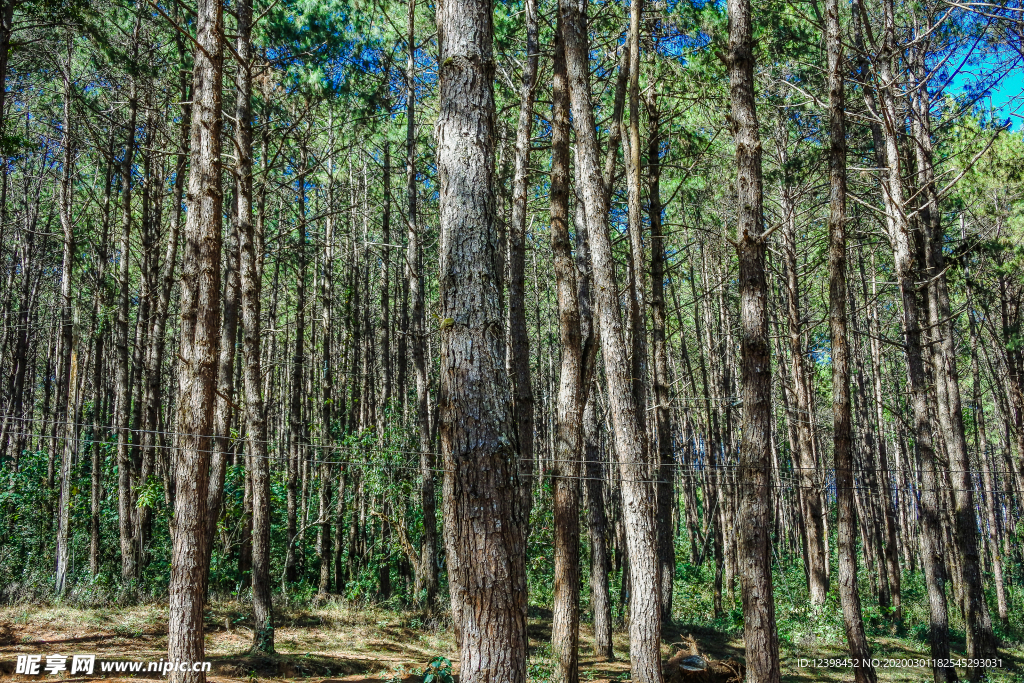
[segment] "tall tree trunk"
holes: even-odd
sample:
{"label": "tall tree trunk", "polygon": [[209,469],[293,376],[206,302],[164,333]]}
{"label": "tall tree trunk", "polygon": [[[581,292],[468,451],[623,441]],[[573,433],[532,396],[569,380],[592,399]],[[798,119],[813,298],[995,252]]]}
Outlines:
{"label": "tall tree trunk", "polygon": [[[132,195],[137,109],[137,87],[133,79],[129,89],[129,114],[124,155],[120,164],[121,184],[121,230],[118,263],[119,290],[115,321],[115,400],[114,429],[117,439],[118,484],[118,509],[122,579],[126,581],[135,576],[137,563],[133,524],[134,496],[132,492],[133,483],[133,464],[130,451],[133,438],[129,430],[129,418],[132,396],[130,376],[128,329],[129,325],[130,285],[129,273],[132,214]],[[137,45],[139,23],[137,19],[134,37]]]}
{"label": "tall tree trunk", "polygon": [[[181,286],[181,304],[175,462],[175,485],[168,649],[168,660],[195,662],[205,661],[203,613],[207,569],[207,499],[209,483],[211,440],[220,338],[221,237],[223,208],[221,181],[221,109],[224,29],[222,4],[211,0],[200,0],[197,15],[197,46],[193,76],[193,117],[191,135],[191,164],[188,185],[188,206]],[[172,672],[170,679],[173,683],[205,683],[205,672]]]}
{"label": "tall tree trunk", "polygon": [[[507,368],[513,385],[514,417],[516,426],[522,489],[523,518],[528,528],[532,506],[534,459],[534,399],[530,371],[530,349],[525,310],[525,241],[531,153],[531,142],[537,74],[539,61],[537,0],[525,0],[526,56],[519,93],[520,101],[516,134],[515,163],[512,196],[512,216],[508,231],[508,329]],[[552,212],[556,200],[552,197]]]}
{"label": "tall tree trunk", "polygon": [[494,190],[495,112],[492,85],[494,74],[492,6],[490,0],[445,0],[437,6],[439,54],[440,109],[436,126],[441,241],[440,268],[441,362],[440,431],[445,473],[444,485],[446,546],[455,552],[457,563],[449,572],[454,614],[459,617],[460,679],[464,683],[523,683],[526,678],[526,589],[524,521],[520,516],[518,471],[509,382],[503,368],[505,354],[496,282],[498,252]]}
{"label": "tall tree trunk", "polygon": [[570,98],[577,143],[577,159],[592,259],[601,339],[616,452],[620,465],[626,531],[630,568],[630,646],[632,679],[638,683],[661,683],[660,642],[660,606],[654,497],[650,463],[646,458],[625,346],[615,278],[615,267],[608,230],[608,203],[600,168],[590,89],[586,24],[586,0],[563,0],[559,6],[564,36]]}
{"label": "tall tree trunk", "polygon": [[[381,362],[384,378],[382,407],[390,412],[393,392],[393,368],[391,346],[392,329],[390,291],[391,278],[390,255],[391,246],[383,246],[381,253],[381,269],[382,275],[381,298]],[[382,192],[383,196],[382,221],[382,242],[386,245],[390,245],[391,237],[391,154],[390,140],[384,139],[383,144]]]}
{"label": "tall tree trunk", "polygon": [[[71,479],[72,460],[77,451],[77,434],[76,417],[78,360],[73,329],[74,324],[71,282],[73,274],[75,243],[72,213],[74,160],[71,127],[72,66],[73,42],[68,34],[66,61],[61,67],[63,86],[62,150],[63,154],[59,196],[59,211],[63,234],[63,254],[61,274],[61,327],[62,347],[68,358],[62,361],[61,381],[65,383],[66,404],[59,419],[63,419],[63,445],[60,472],[60,489],[56,557],[56,576],[55,587],[58,595],[62,595],[66,589],[70,556],[69,538]],[[50,450],[57,448],[55,442]]]}
{"label": "tall tree trunk", "polygon": [[627,185],[627,211],[630,254],[628,261],[629,318],[630,334],[630,372],[642,450],[646,458],[650,458],[647,423],[647,394],[645,385],[647,366],[647,352],[643,297],[644,285],[643,281],[642,200],[640,195],[641,181],[641,165],[639,117],[640,26],[644,0],[632,0],[630,4],[629,28],[627,37],[629,66],[628,93],[629,122],[626,135],[623,139]]}
{"label": "tall tree trunk", "polygon": [[[997,509],[997,493],[992,464],[988,452],[988,444],[986,430],[986,420],[982,394],[980,366],[978,358],[978,345],[980,334],[976,320],[973,299],[973,285],[970,272],[965,268],[966,295],[970,337],[970,355],[973,390],[972,401],[974,405],[975,449],[979,459],[978,465],[982,471],[984,488],[984,507],[988,528],[992,565],[992,570],[997,602],[998,617],[1004,628],[1008,625],[1008,609],[1004,573],[1004,559],[1000,544],[1002,533],[1001,521]],[[966,241],[966,234],[963,228],[963,214],[961,214],[961,239]]]}
{"label": "tall tree trunk", "polygon": [[663,623],[671,622],[673,589],[675,572],[675,553],[672,514],[676,494],[674,485],[675,467],[671,426],[664,284],[665,258],[665,246],[662,228],[662,207],[660,193],[660,148],[662,141],[656,93],[652,92],[647,99],[649,133],[648,152],[649,217],[651,226],[651,284],[652,334],[654,365],[654,389],[656,432],[658,441],[659,469],[657,494],[658,510],[657,522],[658,526],[659,576],[661,596],[661,618]]}
{"label": "tall tree trunk", "polygon": [[[97,320],[94,333],[93,394],[93,417],[92,434],[93,444],[91,460],[90,523],[90,574],[94,577],[99,574],[100,552],[100,528],[103,454],[102,435],[105,415],[101,409],[105,396],[104,370],[106,366],[104,352],[107,330],[106,317],[101,315],[102,308],[108,298],[106,294],[107,288],[101,288],[94,296],[92,317]],[[112,153],[107,159],[100,238],[98,243],[95,276],[97,283],[105,283],[108,246],[110,202],[113,183],[114,163]]]}
{"label": "tall tree trunk", "polygon": [[[316,546],[319,568],[318,596],[325,597],[330,588],[331,574],[331,537],[329,520],[331,456],[332,450],[328,450],[337,442],[334,426],[334,400],[333,319],[334,233],[335,221],[332,214],[325,221],[323,264],[320,277],[321,331],[321,366],[323,374],[321,381],[321,442],[319,471],[320,485],[318,497],[318,528]],[[332,151],[327,161],[329,175],[327,193],[328,212],[332,212],[334,204],[334,159]],[[329,147],[334,150],[334,113],[329,110]],[[390,218],[389,200],[385,203],[385,233],[384,242],[388,243],[387,224]],[[385,284],[387,281],[387,247],[384,251]],[[386,319],[386,290],[383,299]],[[390,388],[386,388],[385,394],[390,395]],[[387,333],[385,323],[385,338]]]}
{"label": "tall tree trunk", "polygon": [[580,605],[579,530],[580,459],[583,454],[583,413],[590,387],[590,370],[596,348],[591,334],[584,344],[579,286],[569,233],[569,155],[570,126],[566,66],[560,16],[555,22],[552,129],[552,151],[550,193],[551,240],[556,281],[561,357],[552,474],[554,481],[554,603],[552,629],[552,650],[556,665],[552,679],[558,683],[578,683]]}
{"label": "tall tree trunk", "polygon": [[[917,282],[920,272],[915,256],[914,239],[904,208],[899,137],[904,131],[903,120],[897,110],[893,91],[894,83],[891,64],[896,48],[894,3],[890,0],[883,3],[884,34],[876,67],[880,83],[878,103],[882,120],[885,152],[885,193],[887,226],[894,253],[894,264],[903,306],[903,324],[914,438],[921,469],[920,490],[921,553],[929,602],[931,655],[936,664],[948,662],[950,654],[948,613],[943,562],[941,517],[939,507],[939,483],[928,396],[928,380],[925,369],[921,325],[922,316],[918,299]],[[933,666],[934,683],[946,683],[957,679],[953,667]]]}
{"label": "tall tree trunk", "polygon": [[233,220],[230,226],[227,239],[227,253],[225,258],[223,308],[214,413],[213,450],[211,456],[207,502],[207,536],[211,541],[208,545],[206,561],[208,565],[212,554],[212,539],[216,538],[216,531],[223,503],[223,492],[228,458],[232,443],[231,427],[234,410],[235,364],[240,288],[238,269],[238,233],[237,220]]}
{"label": "tall tree trunk", "polygon": [[[783,222],[783,248],[786,278],[788,335],[789,339],[791,383],[795,400],[795,430],[798,440],[792,444],[799,485],[798,496],[802,521],[806,573],[812,605],[825,604],[828,590],[827,561],[823,539],[824,533],[822,497],[817,482],[817,464],[814,457],[812,424],[814,420],[811,410],[804,360],[800,314],[800,287],[796,249],[796,207],[787,171],[782,190]],[[782,162],[785,167],[789,162],[785,142],[780,142]],[[789,135],[787,130],[779,135],[784,139]]]}
{"label": "tall tree trunk", "polygon": [[[868,419],[873,421],[878,437],[876,442],[878,446],[878,464],[882,479],[882,502],[884,518],[885,542],[884,550],[889,584],[889,597],[891,602],[892,618],[898,624],[902,619],[901,569],[898,556],[899,548],[897,532],[900,525],[897,518],[897,507],[893,500],[892,471],[889,464],[889,451],[884,432],[884,410],[881,371],[881,344],[878,332],[877,291],[869,298],[867,279],[862,252],[858,258],[861,276],[863,295],[868,311],[868,347],[870,352],[871,392],[873,403],[873,412]],[[907,495],[897,486],[897,496]]]}
{"label": "tall tree trunk", "polygon": [[771,518],[771,461],[770,457],[771,401],[770,357],[767,320],[768,291],[765,252],[761,148],[755,104],[754,81],[753,23],[750,0],[728,0],[729,43],[726,61],[729,74],[732,126],[736,149],[738,212],[736,247],[739,263],[741,388],[742,394],[742,436],[738,474],[740,488],[738,550],[748,680],[764,683],[777,683],[781,677],[772,582],[770,524]]}
{"label": "tall tree trunk", "polygon": [[299,507],[302,501],[298,489],[300,469],[305,452],[303,445],[305,432],[302,407],[304,392],[306,285],[307,266],[306,243],[306,193],[305,178],[309,171],[306,145],[302,142],[301,164],[297,194],[297,213],[296,236],[298,250],[296,281],[296,295],[294,327],[295,331],[294,346],[290,369],[290,389],[288,423],[288,442],[289,446],[286,489],[287,501],[287,544],[285,567],[285,581],[296,582],[298,575],[297,551]]}
{"label": "tall tree trunk", "polygon": [[845,68],[838,0],[826,0],[825,10],[829,100],[829,135],[830,211],[828,220],[829,234],[829,301],[832,360],[834,457],[838,505],[839,577],[840,598],[850,655],[854,663],[854,676],[857,683],[875,683],[877,676],[870,662],[871,655],[864,629],[857,574],[856,521],[854,505],[854,458],[851,435],[850,367],[846,301],[847,242],[846,237],[846,140],[844,98],[844,78]]}
{"label": "tall tree trunk", "polygon": [[611,560],[608,549],[609,527],[606,512],[604,489],[605,473],[599,443],[599,425],[596,407],[597,396],[594,386],[587,387],[588,399],[584,414],[584,427],[586,470],[585,484],[587,493],[588,527],[591,552],[590,584],[591,592],[591,606],[594,634],[594,655],[607,661],[614,660],[612,636],[612,618],[609,574],[611,570]]}
{"label": "tall tree trunk", "polygon": [[[914,50],[918,83],[917,105],[912,127],[917,143],[915,147],[919,184],[924,190],[920,216],[926,243],[926,264],[929,277],[928,318],[935,343],[931,348],[933,382],[936,390],[937,416],[949,459],[955,529],[952,535],[959,550],[965,611],[967,650],[967,659],[980,660],[995,658],[996,652],[990,616],[985,601],[978,542],[972,479],[963,419],[953,324],[943,249],[944,235],[935,182],[927,75],[922,46]],[[970,680],[978,680],[984,675],[984,667],[969,667]]]}
{"label": "tall tree trunk", "polygon": [[244,406],[247,438],[247,469],[251,478],[252,496],[252,569],[253,637],[251,649],[254,653],[271,653],[274,649],[270,568],[270,514],[269,463],[267,449],[267,427],[263,396],[260,299],[263,267],[261,230],[263,209],[261,201],[259,226],[254,226],[253,215],[252,62],[253,58],[251,42],[252,18],[252,0],[239,0],[236,8],[238,21],[237,26],[236,51],[241,61],[236,72],[236,110],[235,141],[238,158],[235,168],[236,178],[236,218],[238,222],[239,268],[242,325]]}
{"label": "tall tree trunk", "polygon": [[[887,165],[885,143],[881,125],[877,116],[878,108],[874,89],[867,77],[869,68],[862,27],[865,15],[860,0],[855,0],[851,13],[851,22],[864,100],[868,109],[874,116],[870,124],[876,167],[883,168]],[[890,478],[887,444],[883,433],[884,419],[881,378],[881,359],[877,299],[877,292],[873,291],[872,303],[869,307],[868,326],[870,348],[872,357],[871,368],[875,402],[875,418],[879,439],[879,466],[886,480]],[[895,507],[890,496],[885,496],[886,532],[886,561],[889,566],[890,594],[893,611],[892,616],[897,623],[902,620],[901,574],[897,556]],[[865,289],[865,300],[867,301],[866,280],[863,276],[863,261],[861,257],[862,285]],[[883,189],[883,204],[891,199]],[[905,554],[908,548],[903,544]],[[876,289],[873,278],[873,289]]]}
{"label": "tall tree trunk", "polygon": [[420,456],[420,502],[423,512],[424,525],[416,577],[416,597],[430,607],[435,603],[438,587],[437,541],[435,490],[433,472],[434,458],[431,446],[428,397],[429,387],[426,360],[426,340],[422,253],[417,215],[415,112],[415,0],[408,0],[407,37],[408,61],[406,77],[407,99],[407,158],[406,162],[408,234],[408,247],[406,267],[411,314],[408,334],[416,383],[416,411]]}

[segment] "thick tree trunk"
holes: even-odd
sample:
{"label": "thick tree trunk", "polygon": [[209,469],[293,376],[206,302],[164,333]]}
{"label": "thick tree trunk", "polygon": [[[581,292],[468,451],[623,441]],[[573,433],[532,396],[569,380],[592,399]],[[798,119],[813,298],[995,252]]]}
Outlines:
{"label": "thick tree trunk", "polygon": [[615,276],[615,267],[608,230],[608,205],[598,160],[598,152],[590,90],[586,22],[586,1],[563,0],[559,7],[563,25],[570,97],[577,143],[577,161],[585,210],[589,243],[592,255],[600,332],[616,451],[620,465],[625,522],[630,568],[630,646],[632,679],[638,683],[661,683],[660,642],[660,607],[654,489],[650,462],[646,459],[625,347]]}
{"label": "thick tree trunk", "polygon": [[738,474],[740,493],[738,521],[738,559],[744,620],[744,634],[748,680],[760,683],[777,683],[781,674],[772,583],[770,523],[773,516],[771,510],[771,461],[770,457],[771,385],[767,317],[767,274],[765,266],[765,251],[761,149],[755,105],[754,80],[753,19],[749,0],[729,0],[729,45],[726,61],[729,73],[732,126],[736,149],[738,212],[736,247],[739,264],[741,389],[742,395],[742,436]]}
{"label": "thick tree trunk", "polygon": [[444,459],[445,530],[447,547],[455,552],[457,563],[449,569],[454,614],[459,618],[460,680],[464,683],[523,683],[526,678],[526,589],[524,521],[520,515],[517,451],[510,407],[511,391],[504,368],[503,320],[498,305],[498,252],[494,192],[495,113],[492,86],[494,75],[492,6],[490,0],[445,0],[437,5],[439,55],[440,109],[436,127],[440,222],[441,395],[439,400],[441,448]]}
{"label": "thick tree trunk", "polygon": [[[921,271],[915,261],[914,237],[905,214],[898,139],[903,132],[902,120],[896,108],[892,85],[891,62],[896,49],[894,3],[887,0],[884,4],[884,31],[880,57],[876,66],[881,84],[879,106],[882,116],[886,166],[885,177],[885,193],[887,226],[894,253],[894,264],[903,306],[903,324],[910,396],[909,401],[913,414],[914,437],[921,470],[920,489],[921,554],[929,601],[931,655],[937,664],[948,662],[950,654],[948,608],[945,592],[945,570],[943,566],[942,531],[939,501],[939,479],[929,411],[928,389],[921,329],[921,314],[916,284]],[[956,672],[952,667],[933,666],[934,683],[945,683],[956,680]]]}
{"label": "thick tree trunk", "polygon": [[829,301],[832,360],[834,457],[838,505],[839,581],[840,598],[850,655],[854,662],[854,676],[857,683],[875,683],[877,676],[870,662],[871,654],[864,629],[857,574],[856,522],[854,506],[854,458],[851,435],[850,369],[846,301],[847,242],[846,237],[846,140],[844,98],[844,66],[839,0],[826,0],[826,45],[828,69],[829,109],[829,136],[830,210],[828,221],[829,233]]}
{"label": "thick tree trunk", "polygon": [[[220,336],[221,235],[223,210],[221,179],[221,105],[224,33],[222,4],[211,0],[200,0],[197,15],[197,46],[193,76],[193,116],[190,147],[191,157],[181,292],[181,304],[175,462],[175,485],[168,649],[168,661],[200,662],[205,660],[203,613],[207,569],[205,562],[209,540],[207,528],[207,502],[214,403]],[[175,683],[205,683],[205,672],[174,672],[169,679]]]}

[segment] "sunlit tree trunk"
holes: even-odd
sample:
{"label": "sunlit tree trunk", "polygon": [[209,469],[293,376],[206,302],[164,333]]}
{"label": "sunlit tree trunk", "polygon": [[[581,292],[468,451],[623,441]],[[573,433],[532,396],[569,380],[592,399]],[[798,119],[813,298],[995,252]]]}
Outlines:
{"label": "sunlit tree trunk", "polygon": [[750,0],[728,0],[729,40],[726,62],[729,75],[732,127],[736,148],[738,219],[735,245],[739,263],[740,329],[740,370],[742,409],[742,439],[739,450],[738,569],[741,587],[748,680],[760,683],[777,683],[781,677],[773,591],[770,530],[771,512],[771,462],[770,458],[771,400],[770,356],[768,338],[767,300],[768,292],[765,253],[761,148],[755,104],[754,80],[753,21]]}
{"label": "sunlit tree trunk", "polygon": [[62,166],[59,191],[59,214],[63,235],[63,254],[61,272],[61,334],[63,351],[67,358],[62,360],[61,381],[65,383],[66,404],[59,414],[64,423],[60,431],[63,436],[60,476],[55,588],[59,596],[66,591],[70,560],[69,531],[71,508],[71,463],[77,451],[77,432],[76,417],[78,360],[74,330],[72,287],[75,241],[72,213],[74,158],[71,123],[72,70],[73,42],[68,35],[66,61],[60,67],[63,84],[62,153]]}
{"label": "sunlit tree trunk", "polygon": [[[223,203],[221,180],[222,116],[221,109],[224,30],[222,4],[211,0],[200,0],[197,15],[197,46],[193,76],[193,116],[190,145],[191,155],[181,289],[181,304],[175,461],[175,493],[172,542],[168,660],[195,662],[205,661],[203,610],[205,595],[207,545],[211,542],[207,528],[207,505],[217,369],[221,331],[221,238]],[[172,672],[170,680],[176,683],[205,683],[205,672]]]}
{"label": "sunlit tree trunk", "polygon": [[[887,231],[894,253],[894,266],[903,306],[903,327],[910,397],[908,401],[913,413],[913,429],[915,445],[920,461],[920,546],[929,606],[931,655],[937,665],[948,661],[950,655],[948,609],[945,591],[945,569],[943,565],[942,532],[939,498],[940,481],[933,438],[921,326],[922,315],[917,289],[922,264],[917,263],[914,236],[905,214],[901,173],[902,162],[899,149],[899,136],[904,133],[904,120],[897,110],[893,90],[896,86],[891,70],[891,62],[896,49],[894,2],[887,0],[883,4],[883,35],[876,67],[880,84],[878,106],[882,118],[886,168],[884,172]],[[933,675],[936,683],[956,680],[955,670],[951,667],[933,666]]]}
{"label": "sunlit tree trunk", "polygon": [[573,257],[569,229],[569,168],[570,110],[561,18],[557,18],[555,31],[553,82],[551,200],[551,237],[557,293],[559,338],[561,350],[552,473],[555,488],[553,504],[554,524],[554,610],[552,626],[552,650],[556,668],[552,679],[558,683],[577,683],[579,679],[580,563],[579,553],[580,541],[579,516],[581,461],[583,454],[583,414],[590,388],[590,371],[596,346],[587,324],[588,337],[585,343],[576,263]]}
{"label": "sunlit tree trunk", "polygon": [[850,655],[854,662],[854,676],[857,683],[874,683],[877,679],[864,629],[858,585],[854,489],[850,385],[850,367],[846,299],[847,251],[846,228],[846,143],[844,81],[845,64],[843,50],[839,0],[826,0],[825,10],[828,77],[830,208],[828,220],[829,234],[829,312],[832,358],[833,433],[838,509],[839,561],[839,592]]}
{"label": "sunlit tree trunk", "polygon": [[526,621],[525,520],[521,519],[515,429],[510,408],[511,390],[504,367],[505,352],[497,283],[498,244],[494,184],[495,114],[493,91],[494,70],[492,6],[490,0],[444,0],[437,5],[440,106],[436,127],[440,222],[440,440],[444,463],[445,531],[447,547],[457,554],[457,566],[448,568],[454,615],[459,619],[460,680],[464,683],[524,683],[526,678]]}
{"label": "sunlit tree trunk", "polygon": [[593,261],[593,271],[602,353],[604,361],[616,453],[620,464],[625,529],[629,555],[630,599],[630,646],[632,679],[638,683],[661,683],[660,636],[661,632],[654,489],[651,464],[646,457],[627,356],[615,280],[615,267],[608,230],[608,205],[605,185],[598,163],[598,150],[589,82],[588,43],[586,28],[586,1],[564,0],[559,5],[563,28],[572,116],[577,141],[576,158],[585,211],[589,244]]}

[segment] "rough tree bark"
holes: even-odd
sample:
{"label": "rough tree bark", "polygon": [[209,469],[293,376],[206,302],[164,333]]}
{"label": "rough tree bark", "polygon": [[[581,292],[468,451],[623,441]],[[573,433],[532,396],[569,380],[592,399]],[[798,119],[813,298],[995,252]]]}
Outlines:
{"label": "rough tree bark", "polygon": [[665,246],[662,225],[662,206],[660,194],[660,148],[662,140],[656,92],[652,92],[647,99],[649,134],[648,161],[649,216],[651,227],[651,295],[655,415],[659,469],[657,494],[658,512],[658,534],[659,576],[661,595],[661,617],[663,624],[672,620],[672,599],[675,570],[675,554],[672,521],[672,512],[675,498],[673,445],[672,441],[668,359],[666,339],[666,313],[664,288]]}
{"label": "rough tree bark", "polygon": [[870,663],[871,655],[864,628],[858,584],[854,489],[850,384],[850,367],[846,299],[846,139],[844,101],[844,62],[838,0],[826,0],[825,8],[828,87],[830,199],[829,226],[829,303],[832,358],[834,459],[838,505],[839,577],[840,598],[850,655],[854,662],[854,676],[857,683],[875,683],[877,677],[874,668]]}
{"label": "rough tree bark", "polygon": [[638,683],[661,683],[660,644],[660,610],[654,494],[651,465],[646,458],[625,346],[615,275],[615,267],[608,230],[608,203],[600,167],[590,91],[586,21],[587,0],[564,0],[558,4],[563,26],[570,98],[577,143],[577,160],[593,266],[602,353],[604,359],[615,447],[620,465],[625,528],[629,559],[630,595],[630,646],[632,679]]}
{"label": "rough tree bark", "polygon": [[550,191],[551,240],[554,263],[561,354],[552,473],[555,488],[553,504],[554,524],[554,604],[552,628],[552,652],[556,666],[552,680],[558,683],[578,683],[580,606],[579,601],[580,578],[579,563],[580,530],[579,526],[580,468],[583,443],[583,413],[589,391],[590,375],[595,349],[593,335],[589,335],[585,343],[576,263],[573,258],[569,230],[569,151],[570,127],[564,43],[560,18],[555,20],[552,131],[552,153]]}
{"label": "rough tree bark", "polygon": [[[925,239],[925,262],[928,274],[928,320],[934,340],[931,350],[933,381],[936,393],[937,416],[950,466],[955,531],[952,535],[959,551],[961,584],[963,588],[968,659],[981,660],[993,658],[997,655],[990,614],[986,606],[983,586],[972,478],[964,425],[954,330],[943,249],[944,234],[935,179],[927,72],[924,62],[923,47],[915,49],[918,89],[912,127],[917,143],[915,147],[919,185],[924,190],[921,211],[921,223]],[[984,667],[968,667],[969,679],[977,681],[984,675]]]}
{"label": "rough tree bark", "polygon": [[490,0],[444,0],[437,5],[439,54],[440,108],[436,127],[440,222],[441,393],[439,398],[441,447],[444,460],[445,531],[447,547],[457,553],[457,564],[449,570],[454,614],[459,619],[460,679],[464,683],[524,683],[526,676],[526,587],[524,522],[520,516],[517,452],[510,407],[511,391],[506,373],[502,318],[498,303],[498,246],[494,186],[495,109],[492,87],[494,72],[492,5]]}
{"label": "rough tree bark", "polygon": [[[945,590],[945,571],[943,559],[941,516],[939,506],[939,479],[933,438],[921,326],[922,314],[918,298],[917,281],[920,272],[913,235],[905,213],[901,172],[902,162],[899,149],[899,136],[904,132],[904,121],[895,104],[892,62],[896,49],[894,1],[883,2],[884,31],[876,67],[879,83],[879,111],[882,121],[886,169],[884,173],[887,230],[894,254],[894,267],[903,305],[903,327],[909,389],[909,403],[913,413],[914,440],[920,463],[920,546],[929,606],[931,655],[936,664],[948,662],[950,654],[948,608]],[[933,666],[934,683],[946,683],[957,679],[952,667]]]}
{"label": "rough tree bark", "polygon": [[742,396],[742,438],[739,457],[738,569],[740,577],[748,680],[760,683],[777,683],[781,677],[771,570],[771,460],[770,456],[771,402],[770,354],[768,338],[766,250],[763,209],[762,151],[755,105],[754,78],[753,23],[750,0],[728,0],[729,40],[726,61],[729,75],[732,127],[736,148],[738,215],[736,249],[739,262],[741,392]]}
{"label": "rough tree bark", "polygon": [[270,503],[266,413],[264,409],[261,346],[261,329],[262,241],[253,220],[252,55],[251,39],[252,23],[252,0],[239,0],[236,9],[238,17],[236,47],[240,62],[236,72],[236,111],[235,140],[238,159],[235,167],[236,179],[236,214],[238,225],[243,357],[242,375],[245,398],[244,406],[247,437],[247,470],[252,490],[252,559],[253,639],[251,648],[254,653],[271,653],[274,649],[274,635],[270,575]]}
{"label": "rough tree bark", "polygon": [[[203,613],[206,579],[207,505],[215,388],[220,337],[221,240],[223,205],[221,182],[222,114],[221,110],[224,32],[222,3],[211,0],[200,0],[197,13],[197,47],[194,57],[193,86],[193,116],[190,145],[191,153],[182,276],[175,461],[175,485],[168,649],[168,661],[199,662],[205,660]],[[205,683],[204,672],[176,672],[169,677],[175,683]]]}
{"label": "rough tree bark", "polygon": [[[604,487],[606,475],[600,444],[600,429],[597,413],[598,395],[592,378],[584,388],[587,397],[583,417],[584,443],[586,467],[585,479],[589,538],[591,550],[591,567],[590,571],[591,605],[594,633],[594,655],[609,661],[613,661],[612,625],[610,583],[611,560],[608,543],[609,526]],[[579,188],[577,167],[577,175],[574,225],[577,241],[577,272],[581,325],[584,338],[594,347],[589,362],[595,363],[598,343],[598,331],[593,319],[591,276],[592,267],[587,236],[585,210]]]}

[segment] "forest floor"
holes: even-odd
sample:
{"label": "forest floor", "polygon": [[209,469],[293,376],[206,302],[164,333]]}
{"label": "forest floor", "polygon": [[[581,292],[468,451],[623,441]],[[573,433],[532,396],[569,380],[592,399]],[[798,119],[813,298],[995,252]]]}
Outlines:
{"label": "forest floor", "polygon": [[[216,601],[207,609],[207,658],[212,664],[212,683],[251,683],[266,679],[328,683],[417,683],[427,662],[439,655],[455,660],[453,634],[441,624],[424,619],[422,614],[371,607],[354,608],[331,603],[320,607],[287,609],[276,615],[276,656],[259,658],[245,654],[253,633],[244,625],[248,620],[247,606],[238,602]],[[160,679],[157,673],[142,673],[129,678],[100,673],[99,661],[158,661],[167,656],[167,607],[158,603],[149,605],[84,609],[59,606],[46,607],[16,606],[0,608],[0,678],[42,681],[56,680],[57,675],[13,676],[16,655],[45,655],[72,654],[96,654],[97,664],[93,676],[74,675],[74,681],[120,681]],[[850,669],[814,665],[815,661],[846,657],[842,643],[832,644],[806,641],[798,645],[782,643],[782,681],[835,683],[852,680]],[[666,659],[686,645],[713,660],[743,660],[742,637],[699,626],[673,626],[664,633],[663,652]],[[580,680],[615,683],[629,681],[628,635],[621,631],[614,635],[615,661],[599,661],[592,656],[592,632],[584,625],[581,635]],[[529,626],[531,652],[528,676],[532,683],[550,680],[550,613],[532,610]],[[919,640],[891,637],[871,640],[875,658],[904,660],[927,657],[927,645]],[[991,672],[990,681],[1024,681],[1024,647],[1001,648],[1002,668]],[[891,683],[931,680],[930,672],[924,667],[903,666],[878,669],[880,682]],[[953,644],[962,655],[963,642]]]}

